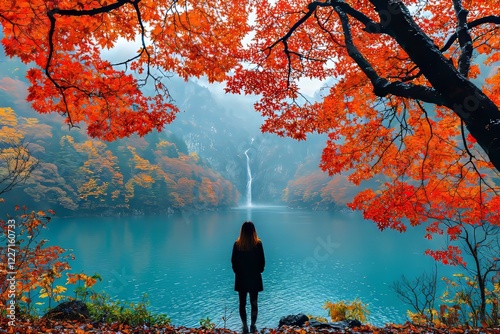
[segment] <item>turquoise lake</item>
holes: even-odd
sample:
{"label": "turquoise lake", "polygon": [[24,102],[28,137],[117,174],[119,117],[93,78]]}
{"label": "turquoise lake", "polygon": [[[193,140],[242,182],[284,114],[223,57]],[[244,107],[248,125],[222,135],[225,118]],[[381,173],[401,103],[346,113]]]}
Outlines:
{"label": "turquoise lake", "polygon": [[[237,294],[234,290],[234,277],[230,262],[232,247],[244,220],[252,220],[263,243],[267,264],[263,274],[264,290],[259,296],[259,310],[258,327],[276,327],[281,316],[301,313],[328,316],[322,307],[325,301],[353,300],[358,298],[370,307],[369,322],[377,326],[392,322],[400,323],[406,321],[407,306],[400,301],[391,288],[392,283],[400,278],[402,274],[411,279],[425,271],[430,272],[435,262],[423,253],[426,248],[439,246],[440,240],[427,240],[423,238],[424,228],[411,229],[404,234],[392,230],[380,232],[373,222],[363,220],[361,214],[349,212],[318,212],[294,210],[283,207],[257,207],[250,209],[236,209],[220,212],[187,213],[158,216],[95,218],[54,218],[43,235],[53,244],[71,249],[77,260],[71,262],[72,272],[99,273],[104,280],[96,285],[96,291],[104,290],[114,298],[137,302],[147,293],[151,311],[166,313],[177,326],[199,327],[199,319],[209,317],[219,327],[240,329]],[[457,268],[439,267],[438,275],[455,272]]]}

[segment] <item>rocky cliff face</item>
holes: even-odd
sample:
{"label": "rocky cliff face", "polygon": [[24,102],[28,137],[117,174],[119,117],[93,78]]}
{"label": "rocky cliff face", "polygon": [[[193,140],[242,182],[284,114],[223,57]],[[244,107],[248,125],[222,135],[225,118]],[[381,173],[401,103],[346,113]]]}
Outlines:
{"label": "rocky cliff face", "polygon": [[252,105],[239,105],[231,103],[223,104],[213,96],[208,89],[191,82],[176,85],[177,89],[173,94],[179,97],[176,101],[181,109],[186,111],[179,114],[176,120],[169,126],[169,130],[181,137],[185,141],[190,152],[194,152],[207,161],[209,165],[233,183],[240,190],[242,203],[246,201],[247,173],[247,163],[246,150],[250,160],[250,167],[252,175],[252,203],[283,204],[282,196],[289,180],[293,179],[299,165],[310,159],[315,161],[314,166],[318,165],[324,139],[317,136],[312,137],[305,142],[298,142],[288,138],[283,138],[270,134],[264,134],[260,132],[260,126],[263,120],[256,112],[252,110]]}

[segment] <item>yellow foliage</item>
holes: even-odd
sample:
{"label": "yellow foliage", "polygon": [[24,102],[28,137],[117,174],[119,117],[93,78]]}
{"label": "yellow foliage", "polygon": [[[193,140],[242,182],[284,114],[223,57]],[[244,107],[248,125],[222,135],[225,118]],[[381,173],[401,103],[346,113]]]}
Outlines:
{"label": "yellow foliage", "polygon": [[11,127],[13,128],[17,127],[18,123],[17,118],[15,113],[12,109],[7,107],[8,108],[0,108],[0,124],[7,127]]}
{"label": "yellow foliage", "polygon": [[39,297],[42,298],[47,298],[49,296],[46,290],[45,289],[41,289],[40,292],[40,293]]}
{"label": "yellow foliage", "polygon": [[16,115],[14,111],[10,108],[0,108],[0,143],[6,143],[14,145],[19,143],[23,139],[23,135],[18,131],[18,123]]}
{"label": "yellow foliage", "polygon": [[423,314],[419,313],[415,313],[408,310],[407,313],[408,318],[410,319],[411,323],[418,325],[426,325],[428,321],[427,317]]}
{"label": "yellow foliage", "polygon": [[74,138],[72,136],[68,135],[63,135],[65,136],[62,136],[60,140],[60,144],[61,146],[66,142],[72,146],[74,146],[75,142],[74,143]]}
{"label": "yellow foliage", "polygon": [[196,152],[191,152],[189,155],[189,157],[193,159],[194,162],[199,162],[200,158],[199,158],[198,154],[194,153]]}
{"label": "yellow foliage", "polygon": [[320,322],[325,323],[329,322],[328,321],[328,319],[323,317],[313,315],[309,315],[309,314],[307,315],[310,320],[313,319]]}
{"label": "yellow foliage", "polygon": [[128,148],[132,154],[133,156],[133,160],[136,169],[145,171],[152,170],[150,171],[157,170],[158,170],[158,166],[151,164],[148,160],[144,159],[137,154],[135,148],[131,146],[128,146]]}
{"label": "yellow foliage", "polygon": [[64,293],[67,289],[66,287],[58,285],[59,286],[57,286],[53,289],[53,293],[55,294],[59,294]]}
{"label": "yellow foliage", "polygon": [[80,198],[86,200],[88,197],[93,196],[97,198],[100,196],[102,196],[106,195],[106,191],[108,184],[107,182],[103,182],[100,186],[97,180],[93,178],[91,178],[84,184],[79,188]]}
{"label": "yellow foliage", "polygon": [[161,149],[169,147],[174,146],[173,144],[165,140],[160,140],[157,145],[157,149]]}
{"label": "yellow foliage", "polygon": [[134,176],[135,185],[136,184],[144,188],[149,187],[150,187],[150,183],[155,183],[155,181],[151,175],[143,173]]}
{"label": "yellow foliage", "polygon": [[330,316],[332,322],[347,320],[358,320],[362,322],[366,322],[366,317],[369,313],[369,311],[366,304],[362,303],[359,299],[356,299],[348,304],[344,301],[340,301],[336,303],[333,303],[329,301],[325,302],[323,308],[327,310]]}

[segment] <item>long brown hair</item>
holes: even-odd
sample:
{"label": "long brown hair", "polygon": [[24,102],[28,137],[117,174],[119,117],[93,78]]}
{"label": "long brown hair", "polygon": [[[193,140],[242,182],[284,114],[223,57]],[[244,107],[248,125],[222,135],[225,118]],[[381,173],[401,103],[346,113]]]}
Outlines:
{"label": "long brown hair", "polygon": [[247,251],[253,249],[257,244],[262,241],[258,238],[254,224],[250,221],[245,221],[242,226],[241,229],[239,238],[236,240],[236,244],[239,250]]}

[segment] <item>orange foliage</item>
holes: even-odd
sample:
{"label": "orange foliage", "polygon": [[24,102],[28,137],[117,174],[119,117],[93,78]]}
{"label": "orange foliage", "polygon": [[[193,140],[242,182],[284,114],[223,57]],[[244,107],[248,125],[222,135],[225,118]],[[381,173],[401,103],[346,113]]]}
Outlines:
{"label": "orange foliage", "polygon": [[194,189],[196,184],[196,180],[191,180],[185,177],[182,177],[177,181],[176,186],[176,193],[179,198],[179,203],[181,203],[181,206],[186,206],[188,207],[194,203]]}
{"label": "orange foliage", "polygon": [[[87,124],[87,131],[91,136],[111,140],[136,133],[142,136],[154,129],[161,130],[165,124],[170,123],[178,110],[170,101],[170,97],[163,81],[164,73],[176,72],[185,78],[206,75],[210,81],[222,81],[238,61],[233,57],[249,29],[247,22],[249,7],[245,2],[231,2],[220,0],[194,1],[154,1],[150,0],[134,1],[100,2],[93,0],[65,1],[24,0],[3,2],[0,11],[0,22],[3,28],[2,44],[7,55],[35,65],[28,73],[30,84],[28,99],[35,110],[41,113],[54,112],[66,115],[66,122],[73,125],[83,122]],[[133,47],[134,51],[113,64],[104,58],[102,51],[117,47],[124,41],[133,44],[138,34],[151,45],[138,41]],[[158,94],[149,97],[140,91],[144,87]]]}
{"label": "orange foliage", "polygon": [[[402,86],[409,85],[432,91],[433,83],[390,33],[377,33],[373,30],[391,21],[391,12],[384,19],[375,8],[386,1],[363,1],[323,2],[278,0],[259,3],[256,7],[255,34],[247,49],[263,51],[244,53],[244,62],[229,80],[227,92],[253,94],[261,96],[255,107],[266,119],[262,130],[302,140],[310,133],[323,133],[329,136],[322,157],[321,168],[331,175],[343,173],[356,185],[368,180],[380,179],[381,183],[357,194],[350,204],[351,208],[363,211],[365,218],[373,220],[380,229],[391,228],[404,232],[409,225],[433,224],[439,229],[428,229],[429,235],[442,229],[453,243],[462,230],[446,227],[455,224],[500,224],[500,215],[495,207],[500,201],[499,176],[455,112],[438,104],[435,108],[421,102],[432,101],[398,94],[374,92],[374,82],[369,76],[387,79],[387,84],[397,82]],[[438,47],[443,47],[450,35],[457,31],[457,18],[452,1],[404,1],[412,6],[411,13],[416,22]],[[470,30],[475,50],[484,54],[487,62],[500,60],[498,26],[485,24]],[[328,191],[321,191],[319,177],[312,175],[289,185],[287,196],[300,195],[301,199],[321,199],[337,191],[338,186],[330,187]],[[463,5],[469,10],[468,23],[482,17],[500,14],[499,1],[481,2],[464,1]],[[498,105],[499,74],[494,67],[483,91]],[[310,101],[304,90],[303,79],[324,84],[322,98],[316,102]],[[437,259],[446,263],[451,258],[461,261],[459,250],[453,246],[445,250],[428,252]],[[443,54],[456,67],[461,48],[456,40]],[[492,68],[473,64],[466,76],[470,79],[484,77]],[[346,49],[350,37],[353,45]],[[346,33],[346,20],[350,30]],[[354,57],[355,52],[364,59]]]}
{"label": "orange foliage", "polygon": [[[460,94],[463,85],[455,85],[454,94],[444,94],[435,85],[444,73],[462,83],[488,76],[479,99],[493,110],[499,102],[500,76],[496,67],[487,74],[500,59],[500,39],[497,23],[500,12],[500,1],[377,1],[373,0],[345,1],[278,0],[272,1],[180,0],[99,2],[94,0],[64,1],[22,0],[6,1],[0,9],[0,19],[4,35],[2,42],[7,55],[35,65],[28,73],[30,84],[28,99],[39,113],[54,112],[64,114],[69,124],[86,123],[90,136],[111,140],[135,133],[143,135],[172,121],[178,109],[168,101],[170,97],[161,76],[172,71],[184,78],[206,76],[210,82],[227,80],[227,92],[259,95],[255,108],[266,118],[262,130],[302,140],[314,132],[329,134],[320,167],[331,175],[349,171],[349,180],[355,184],[383,176],[384,183],[377,189],[362,191],[351,203],[352,208],[362,210],[366,218],[374,220],[381,229],[392,228],[403,231],[410,225],[459,221],[466,224],[488,223],[500,225],[498,210],[498,176],[484,153],[491,144],[498,148],[498,134],[492,133],[490,143],[477,135],[500,127],[499,117],[464,117],[450,107],[453,101],[467,99]],[[135,168],[154,172],[152,178],[156,182],[162,177],[169,182],[201,174],[199,165],[189,166],[182,161],[196,161],[196,155],[175,160],[160,156],[156,167],[152,163],[134,155]],[[135,51],[114,64],[103,58],[106,50],[117,48],[120,39],[134,44]],[[410,31],[423,38],[434,52],[412,51],[413,44],[400,42],[395,36]],[[202,202],[217,203],[215,178],[210,176],[198,183]],[[302,88],[304,80],[323,83],[326,87],[320,100],[311,103]],[[418,29],[391,30],[397,14],[410,13]],[[440,60],[442,72],[428,68],[436,62],[417,59],[422,53]],[[468,58],[480,53],[487,67],[479,63],[467,65]],[[461,122],[469,119],[491,120],[476,127]],[[449,37],[464,30],[468,23],[472,26],[459,38],[447,43]],[[90,155],[95,155],[94,148],[79,146]],[[455,230],[447,230],[452,241],[457,235]],[[385,5],[399,12],[379,10]],[[457,22],[464,13],[468,22]],[[478,92],[472,84],[467,92]],[[433,109],[421,101],[437,105]],[[439,83],[445,91],[450,85]],[[309,198],[320,193],[306,193]],[[410,7],[407,12],[397,6]],[[476,21],[486,17],[490,22]],[[471,37],[471,44],[463,41]]]}
{"label": "orange foliage", "polygon": [[214,186],[215,184],[205,177],[203,177],[199,188],[199,198],[200,202],[205,204],[208,206],[217,206],[218,204],[218,198],[216,192],[216,190]]}

